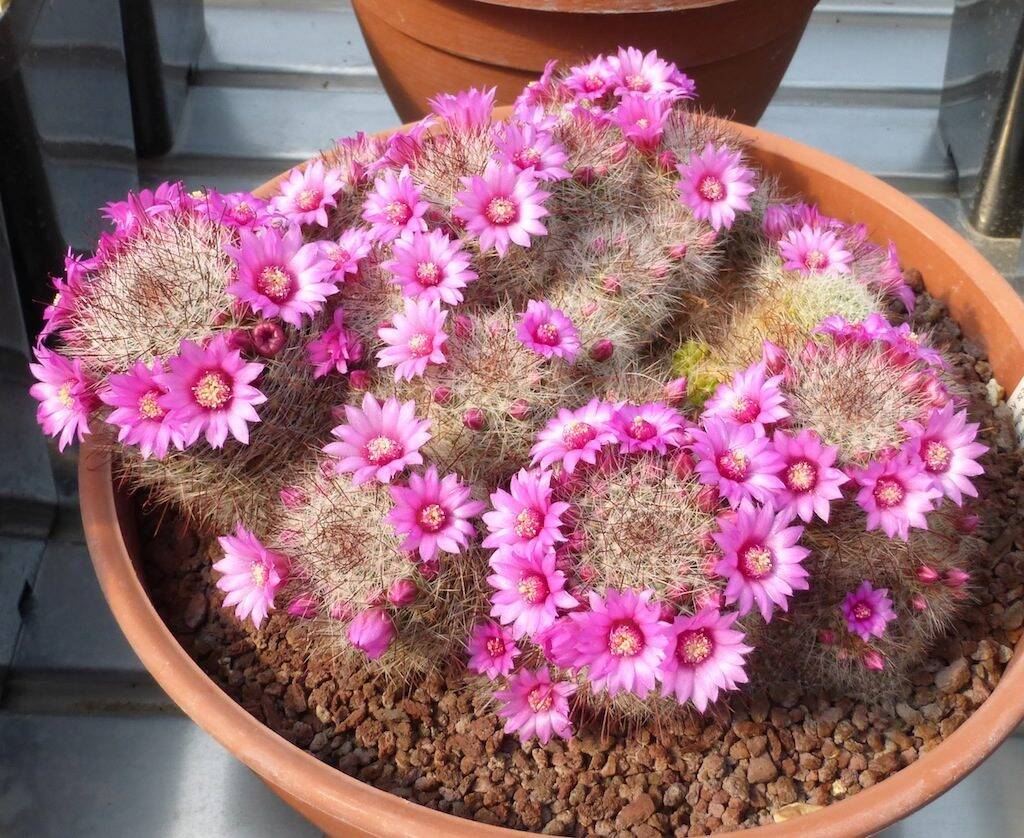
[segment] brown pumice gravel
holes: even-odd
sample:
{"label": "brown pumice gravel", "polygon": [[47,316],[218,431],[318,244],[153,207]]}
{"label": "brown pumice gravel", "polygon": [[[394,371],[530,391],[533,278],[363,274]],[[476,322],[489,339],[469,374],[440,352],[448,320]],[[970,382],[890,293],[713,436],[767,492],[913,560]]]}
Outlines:
{"label": "brown pumice gravel", "polygon": [[971,580],[974,603],[922,665],[898,699],[873,706],[812,694],[781,684],[764,694],[748,695],[703,717],[693,714],[671,730],[654,728],[606,732],[583,727],[571,741],[523,747],[516,738],[503,736],[501,723],[470,690],[449,689],[439,676],[405,690],[376,681],[361,666],[308,658],[306,627],[276,611],[259,633],[245,628],[220,607],[223,594],[214,588],[210,566],[216,543],[197,540],[174,522],[143,519],[146,578],[157,609],[187,651],[235,701],[286,739],[340,770],[399,796],[465,818],[553,835],[676,836],[698,835],[781,820],[860,792],[909,764],[951,734],[993,692],[1024,628],[1024,519],[1020,479],[1024,474],[1008,407],[996,398],[986,357],[946,314],[946,307],[921,290],[919,277],[911,277],[920,296],[912,325],[948,349],[969,396],[971,419],[982,423],[981,439],[993,449],[984,459],[980,531],[990,547]]}

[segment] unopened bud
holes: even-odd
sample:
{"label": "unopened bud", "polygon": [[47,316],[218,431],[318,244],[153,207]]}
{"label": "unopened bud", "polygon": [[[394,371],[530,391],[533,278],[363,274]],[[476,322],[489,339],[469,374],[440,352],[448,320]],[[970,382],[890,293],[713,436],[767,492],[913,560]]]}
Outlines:
{"label": "unopened bud", "polygon": [[966,585],[970,577],[968,573],[956,568],[953,568],[946,571],[944,579],[945,584],[951,588],[962,588]]}
{"label": "unopened bud", "polygon": [[364,391],[368,389],[370,385],[370,373],[366,370],[353,370],[348,377],[349,386],[352,390],[359,391]]}
{"label": "unopened bud", "polygon": [[589,354],[592,360],[599,363],[606,361],[612,357],[614,350],[614,345],[611,340],[605,338],[595,342],[590,349]]}
{"label": "unopened bud", "polygon": [[719,504],[719,494],[716,488],[712,486],[704,486],[698,493],[696,499],[696,505],[702,512],[709,513],[715,511]]}
{"label": "unopened bud", "polygon": [[882,671],[884,668],[884,660],[880,654],[874,650],[866,650],[862,656],[862,663],[866,669],[874,671]]}
{"label": "unopened bud", "polygon": [[964,513],[957,518],[954,523],[957,530],[964,534],[973,534],[977,529],[980,522],[980,518],[977,514],[969,513]]}
{"label": "unopened bud", "polygon": [[513,402],[508,411],[509,415],[518,420],[522,421],[529,417],[532,411],[531,405],[525,399],[518,399]]}
{"label": "unopened bud", "polygon": [[303,490],[295,486],[288,486],[281,489],[279,493],[279,497],[284,506],[288,509],[295,509],[308,503],[308,496]]}
{"label": "unopened bud", "polygon": [[435,403],[442,404],[446,404],[451,401],[452,396],[452,392],[451,388],[442,385],[435,388],[432,393],[432,398]]}
{"label": "unopened bud", "polygon": [[916,570],[917,577],[923,584],[931,584],[939,580],[939,573],[934,569],[926,565],[920,565]]}
{"label": "unopened bud", "polygon": [[287,613],[292,616],[301,619],[310,619],[316,616],[317,612],[317,603],[312,597],[304,595],[298,596],[291,601],[287,607]]}
{"label": "unopened bud", "polygon": [[928,607],[927,602],[923,596],[919,594],[915,594],[910,601],[911,605],[916,611],[921,612],[925,611]]}
{"label": "unopened bud", "polygon": [[478,408],[470,408],[463,413],[462,420],[464,426],[470,430],[477,431],[482,431],[486,423],[484,412]]}
{"label": "unopened bud", "polygon": [[680,405],[684,403],[687,395],[688,381],[687,376],[682,376],[671,380],[664,385],[663,390],[663,394],[665,401],[671,405]]}
{"label": "unopened bud", "polygon": [[415,582],[407,578],[395,580],[389,588],[387,594],[388,601],[394,605],[399,607],[408,605],[415,601],[418,595],[419,590]]}
{"label": "unopened bud", "polygon": [[461,339],[466,339],[473,335],[474,327],[473,321],[468,315],[460,314],[455,317],[454,322],[454,334]]}
{"label": "unopened bud", "polygon": [[618,295],[621,291],[621,281],[619,277],[615,275],[609,275],[604,277],[602,284],[603,291],[610,295]]}

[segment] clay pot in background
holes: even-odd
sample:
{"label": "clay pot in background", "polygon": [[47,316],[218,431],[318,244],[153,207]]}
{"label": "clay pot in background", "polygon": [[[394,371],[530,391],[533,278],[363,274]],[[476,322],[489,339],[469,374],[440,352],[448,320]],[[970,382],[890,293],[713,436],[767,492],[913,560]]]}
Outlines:
{"label": "clay pot in background", "polygon": [[411,121],[426,115],[428,98],[439,92],[454,92],[473,86],[498,88],[497,103],[510,104],[526,83],[536,78],[551,57],[569,64],[625,46],[657,50],[660,56],[673,61],[696,81],[701,106],[744,124],[757,124],[788,67],[817,0],[351,0],[381,80],[401,119]]}

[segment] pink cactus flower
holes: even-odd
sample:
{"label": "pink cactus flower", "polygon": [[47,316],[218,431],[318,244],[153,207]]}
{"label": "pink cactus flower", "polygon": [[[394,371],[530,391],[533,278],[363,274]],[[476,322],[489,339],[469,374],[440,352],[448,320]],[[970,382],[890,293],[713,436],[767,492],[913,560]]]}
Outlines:
{"label": "pink cactus flower", "polygon": [[271,209],[285,216],[297,224],[306,225],[315,224],[325,228],[329,225],[328,211],[336,206],[337,202],[334,196],[343,188],[344,182],[341,170],[334,168],[326,168],[321,160],[316,160],[302,168],[298,167],[292,169],[288,176],[280,183],[279,192],[270,202]]}
{"label": "pink cactus flower", "polygon": [[352,483],[359,485],[374,480],[385,484],[407,467],[424,463],[419,450],[430,438],[430,420],[418,420],[415,414],[416,406],[414,400],[401,403],[393,397],[382,404],[368,391],[363,397],[361,408],[350,405],[344,405],[346,423],[332,429],[332,434],[340,440],[324,446],[324,452],[338,459],[335,468],[338,473],[352,473]]}
{"label": "pink cactus flower", "polygon": [[237,262],[237,278],[226,290],[257,313],[267,318],[279,317],[286,322],[297,327],[302,325],[303,317],[312,317],[321,309],[327,297],[337,292],[337,285],[328,278],[332,272],[330,264],[320,256],[320,247],[315,243],[304,244],[299,226],[290,226],[283,235],[273,228],[256,232],[246,229],[239,230],[239,245],[224,244],[224,250]]}
{"label": "pink cactus flower", "polygon": [[678,71],[675,65],[660,58],[655,50],[645,54],[633,47],[625,48],[620,47],[616,55],[608,57],[607,61],[612,75],[613,92],[620,97],[632,94],[652,94],[656,96],[681,97],[692,95],[692,82]]}
{"label": "pink cactus flower", "polygon": [[784,262],[783,267],[788,270],[796,271],[806,274],[831,272],[845,274],[849,272],[853,254],[843,248],[843,244],[832,231],[810,226],[805,224],[802,228],[789,230],[779,242],[779,250]]}
{"label": "pink cactus flower", "polygon": [[181,341],[178,355],[167,360],[168,371],[155,375],[154,380],[167,391],[157,399],[158,406],[168,412],[166,421],[181,431],[185,445],[191,445],[203,432],[209,446],[221,449],[229,433],[242,444],[249,444],[248,423],[260,422],[255,407],[266,402],[266,396],[251,384],[263,370],[263,364],[243,362],[238,350],[231,349],[225,336],[221,335],[212,339],[205,348],[190,341]]}
{"label": "pink cactus flower", "polygon": [[677,184],[682,202],[691,208],[695,218],[708,220],[714,230],[729,229],[733,223],[737,212],[751,209],[746,197],[754,191],[754,172],[741,164],[741,151],[732,151],[726,146],[716,147],[709,142],[700,155],[691,158],[689,162],[676,166],[682,178]]}
{"label": "pink cactus flower", "polygon": [[840,607],[849,632],[856,634],[865,642],[869,642],[872,637],[881,638],[884,634],[888,623],[897,618],[886,588],[874,589],[869,581],[864,580],[856,590],[848,593]]}
{"label": "pink cactus flower", "polygon": [[433,562],[440,552],[455,554],[462,553],[476,532],[471,520],[485,510],[485,504],[470,498],[471,489],[462,483],[456,474],[448,474],[443,479],[439,477],[435,466],[431,465],[422,475],[411,473],[407,486],[391,486],[390,493],[395,505],[387,516],[398,535],[404,537],[403,550],[418,551],[421,561]]}
{"label": "pink cactus flower", "polygon": [[775,449],[785,464],[779,476],[784,486],[774,500],[779,509],[794,514],[808,524],[816,513],[823,522],[829,522],[830,502],[842,497],[841,486],[850,480],[845,473],[833,466],[839,453],[837,448],[823,444],[815,431],[805,428],[794,437],[778,429],[771,440]]}
{"label": "pink cactus flower", "polygon": [[610,122],[620,129],[625,140],[642,152],[648,153],[657,149],[661,143],[665,122],[671,112],[671,102],[665,99],[636,94],[624,95],[609,117]]}
{"label": "pink cactus flower", "polygon": [[766,622],[770,621],[775,607],[787,612],[789,598],[794,591],[808,589],[807,573],[801,562],[811,551],[797,544],[803,533],[803,526],[788,526],[791,518],[787,513],[776,513],[771,506],[757,507],[748,504],[739,508],[733,517],[720,521],[720,531],[712,536],[724,555],[716,566],[716,572],[727,579],[725,598],[727,604],[737,603],[740,616],[747,614],[756,606]]}
{"label": "pink cactus flower", "polygon": [[396,633],[395,625],[391,617],[382,607],[372,607],[356,615],[349,624],[347,633],[348,639],[352,646],[364,652],[367,658],[371,660],[376,660],[388,649]]}
{"label": "pink cactus flower", "polygon": [[660,455],[666,455],[670,449],[682,444],[687,423],[678,411],[661,402],[654,402],[640,405],[625,404],[615,412],[611,426],[617,437],[621,452],[627,454],[656,451]]}
{"label": "pink cactus flower", "polygon": [[472,88],[455,94],[441,93],[428,100],[430,107],[447,125],[450,131],[456,135],[473,133],[490,126],[496,91],[496,87],[485,89]]}
{"label": "pink cactus flower", "polygon": [[489,498],[493,509],[482,516],[490,534],[483,540],[483,546],[489,548],[519,545],[526,547],[550,547],[566,538],[561,532],[562,516],[569,508],[569,503],[552,501],[551,483],[552,473],[548,471],[530,471],[523,469],[510,479],[509,492],[498,488]]}
{"label": "pink cactus flower", "polygon": [[717,700],[720,693],[735,690],[748,681],[745,669],[745,658],[754,648],[743,643],[745,636],[743,632],[733,627],[738,615],[734,613],[723,614],[716,608],[702,608],[697,614],[676,616],[672,624],[669,644],[658,675],[662,684],[661,691],[664,697],[674,696],[679,703],[691,701],[698,711],[702,713]]}
{"label": "pink cactus flower", "polygon": [[589,667],[588,681],[595,692],[603,689],[613,696],[624,690],[644,699],[654,688],[659,669],[666,655],[671,633],[669,625],[661,620],[661,606],[650,601],[654,591],[608,590],[603,598],[595,592],[589,592],[589,610],[571,613],[570,617],[576,628],[576,668]]}
{"label": "pink cactus flower", "polygon": [[428,201],[421,199],[421,189],[415,185],[408,166],[404,166],[397,176],[393,170],[386,170],[375,180],[373,189],[364,200],[362,218],[371,225],[371,232],[375,239],[382,242],[389,242],[406,232],[425,232],[427,228],[424,216],[430,206]]}
{"label": "pink cactus flower", "polygon": [[958,505],[962,505],[964,494],[975,498],[978,493],[970,478],[981,474],[985,471],[976,459],[987,451],[987,446],[976,441],[978,428],[978,423],[968,423],[966,411],[954,412],[953,404],[949,403],[943,407],[932,411],[926,424],[910,421],[902,424],[910,437],[906,447],[922,461],[925,473],[932,481],[933,486]]}
{"label": "pink cactus flower", "polygon": [[704,412],[705,416],[718,416],[740,424],[754,424],[763,430],[768,425],[773,424],[791,415],[785,406],[785,399],[780,390],[782,375],[767,376],[764,363],[758,362],[743,370],[736,372],[731,382],[719,384],[712,398],[707,401]]}
{"label": "pink cactus flower", "polygon": [[493,573],[486,578],[493,590],[490,615],[505,625],[511,625],[514,639],[536,634],[551,625],[559,615],[559,611],[573,608],[578,605],[578,601],[565,590],[566,578],[564,573],[556,567],[557,561],[554,551],[549,547],[539,546],[535,547],[517,546],[496,550],[489,560]]}
{"label": "pink cactus flower", "polygon": [[495,693],[495,697],[501,704],[497,714],[507,720],[504,729],[505,734],[516,734],[524,744],[535,738],[543,745],[547,744],[553,735],[567,740],[572,735],[572,723],[569,717],[568,699],[576,692],[576,685],[566,681],[552,681],[548,668],[542,668],[535,671],[523,669],[509,678],[507,689]]}
{"label": "pink cactus flower", "polygon": [[558,357],[572,364],[581,349],[579,333],[572,321],[560,310],[553,308],[547,301],[532,300],[528,302],[526,311],[520,315],[515,336],[530,350],[547,358]]}
{"label": "pink cactus flower", "polygon": [[327,241],[319,242],[321,256],[329,265],[331,270],[330,279],[337,283],[343,282],[348,274],[357,275],[359,268],[359,263],[369,255],[373,245],[373,239],[369,232],[362,228],[355,227],[344,230],[340,235],[337,241]]}
{"label": "pink cactus flower", "polygon": [[71,323],[80,297],[87,291],[87,279],[89,272],[97,268],[98,260],[94,258],[87,259],[74,254],[69,247],[64,259],[65,269],[64,277],[51,277],[54,295],[51,301],[44,309],[42,317],[44,324],[37,338],[37,344],[42,344],[50,335],[60,331]]}
{"label": "pink cactus flower", "polygon": [[448,312],[442,309],[439,301],[432,302],[405,297],[403,312],[394,314],[392,325],[379,327],[378,335],[387,346],[378,352],[378,367],[395,366],[394,377],[396,381],[409,380],[424,373],[428,364],[445,364],[444,345],[448,337],[443,328]]}
{"label": "pink cactus flower", "polygon": [[745,499],[766,503],[772,501],[774,495],[784,487],[777,474],[784,468],[783,460],[772,447],[769,439],[761,434],[756,426],[750,424],[742,425],[715,417],[708,417],[700,426],[690,430],[694,442],[691,449],[698,459],[696,470],[701,482],[708,486],[715,487],[734,509]]}
{"label": "pink cactus flower", "polygon": [[221,574],[215,585],[226,593],[222,607],[234,606],[236,616],[241,620],[250,619],[258,629],[274,606],[274,596],[287,577],[289,563],[287,558],[266,548],[253,534],[238,524],[235,535],[218,537],[218,542],[224,553],[224,557],[213,565],[213,570]]}
{"label": "pink cactus flower", "polygon": [[467,645],[469,656],[467,667],[472,672],[483,675],[492,680],[509,674],[512,670],[519,650],[509,630],[490,620],[486,620],[479,623],[474,627]]}
{"label": "pink cactus flower", "polygon": [[470,259],[462,249],[460,240],[452,240],[442,231],[434,230],[429,233],[415,233],[395,240],[392,251],[394,257],[381,265],[390,272],[394,280],[401,288],[404,295],[428,302],[440,301],[449,305],[456,305],[463,300],[462,289],[477,278],[477,273],[470,269]]}
{"label": "pink cactus flower", "polygon": [[334,313],[331,325],[324,330],[319,337],[311,341],[307,346],[307,356],[314,369],[314,378],[320,378],[333,371],[343,374],[348,372],[350,363],[357,363],[362,359],[363,349],[361,341],[346,329],[344,324],[345,310],[339,306]]}
{"label": "pink cactus flower", "polygon": [[287,606],[286,611],[289,615],[301,619],[312,619],[316,617],[319,611],[318,603],[312,596],[306,595],[300,595],[293,598]]}
{"label": "pink cactus flower", "polygon": [[554,181],[570,178],[570,173],[563,167],[568,157],[562,145],[549,133],[528,122],[519,123],[512,121],[503,124],[495,131],[494,140],[497,151],[492,158],[500,164],[511,165],[521,170],[531,169],[538,180],[545,181]]}
{"label": "pink cactus flower", "polygon": [[599,100],[611,89],[613,82],[614,72],[606,57],[600,56],[584,64],[572,67],[563,81],[564,86],[577,98],[592,100]]}
{"label": "pink cactus flower", "polygon": [[157,382],[157,377],[166,372],[163,361],[157,357],[151,366],[138,360],[128,373],[109,376],[108,387],[99,393],[100,401],[115,408],[105,420],[118,427],[118,441],[127,445],[137,445],[144,459],[151,457],[164,459],[171,443],[180,450],[184,447],[184,440],[180,429],[168,421],[168,411],[160,405],[160,400],[168,391]]}
{"label": "pink cactus flower", "polygon": [[247,192],[221,193],[212,189],[206,191],[203,197],[195,202],[192,210],[218,224],[237,229],[246,228],[250,229],[266,226],[271,218],[270,203]]}
{"label": "pink cactus flower", "polygon": [[181,182],[163,182],[155,190],[143,189],[135,193],[129,193],[125,200],[106,204],[100,214],[115,225],[115,235],[120,238],[130,235],[145,221],[160,215],[190,208],[193,203]]}
{"label": "pink cactus flower", "polygon": [[493,246],[500,257],[504,257],[511,242],[523,247],[530,247],[531,235],[542,236],[548,233],[540,219],[549,214],[544,204],[550,194],[539,189],[535,175],[529,170],[520,171],[513,166],[489,162],[482,176],[460,178],[466,189],[456,194],[457,205],[453,208],[453,215],[465,222],[468,232],[478,237],[480,249],[485,252]]}
{"label": "pink cactus flower", "polygon": [[867,512],[867,531],[881,528],[890,538],[909,539],[909,527],[928,529],[926,514],[934,509],[936,500],[942,496],[942,491],[934,487],[933,477],[925,471],[923,461],[904,450],[897,455],[876,460],[863,469],[854,471],[851,475],[861,487],[857,495],[857,503]]}
{"label": "pink cactus flower", "polygon": [[614,410],[612,406],[594,398],[587,404],[575,410],[559,409],[558,413],[538,434],[537,441],[531,449],[532,463],[546,469],[558,461],[566,473],[572,474],[580,462],[595,464],[599,452],[604,446],[617,442],[617,436],[611,425]]}
{"label": "pink cactus flower", "polygon": [[905,281],[895,245],[890,241],[887,246],[886,257],[879,272],[875,275],[868,278],[868,284],[876,288],[888,297],[899,299],[904,305],[908,313],[914,313],[916,299],[913,291]]}
{"label": "pink cactus flower", "polygon": [[46,434],[59,438],[58,447],[62,451],[74,440],[81,442],[89,431],[88,423],[89,415],[99,403],[80,359],[70,360],[40,345],[34,351],[37,363],[30,364],[30,369],[37,382],[30,389],[30,395],[40,403],[37,409],[37,421]]}

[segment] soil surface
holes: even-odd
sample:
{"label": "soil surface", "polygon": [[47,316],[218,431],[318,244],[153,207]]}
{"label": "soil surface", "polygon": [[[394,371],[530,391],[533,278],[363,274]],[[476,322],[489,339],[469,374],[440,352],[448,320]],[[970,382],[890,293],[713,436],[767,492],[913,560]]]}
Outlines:
{"label": "soil surface", "polygon": [[217,545],[190,535],[179,521],[144,519],[145,575],[159,612],[191,656],[235,701],[286,739],[352,776],[417,803],[477,821],[556,835],[675,836],[698,835],[781,820],[858,793],[918,759],[957,729],[994,689],[1024,629],[1024,526],[1021,453],[1017,450],[1012,419],[982,351],[964,338],[941,304],[919,290],[913,325],[947,349],[969,393],[971,419],[981,422],[983,440],[992,449],[985,462],[979,534],[989,543],[988,554],[972,576],[974,603],[917,672],[899,700],[873,706],[785,688],[738,699],[712,716],[694,716],[671,731],[651,728],[605,732],[583,728],[569,741],[523,747],[516,738],[503,736],[501,723],[478,692],[448,688],[440,677],[404,690],[375,681],[364,668],[309,655],[307,627],[276,612],[259,633],[245,628],[220,607],[223,594],[214,588],[210,567]]}

